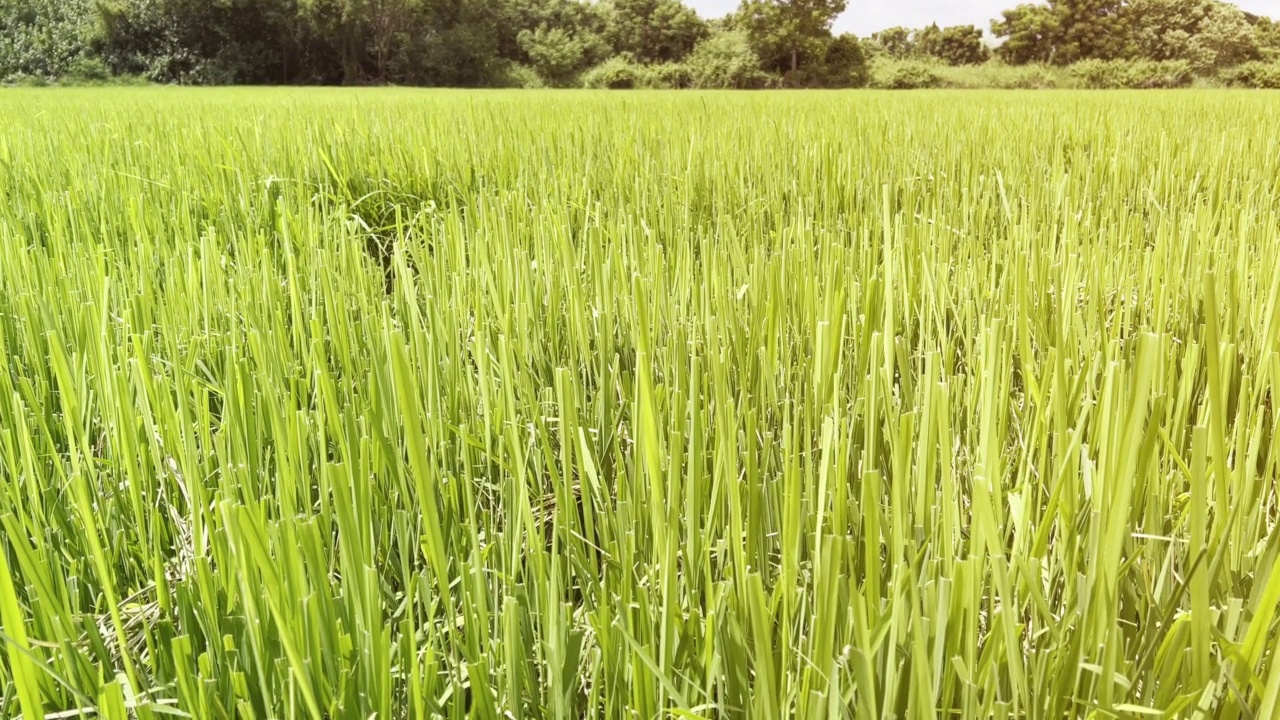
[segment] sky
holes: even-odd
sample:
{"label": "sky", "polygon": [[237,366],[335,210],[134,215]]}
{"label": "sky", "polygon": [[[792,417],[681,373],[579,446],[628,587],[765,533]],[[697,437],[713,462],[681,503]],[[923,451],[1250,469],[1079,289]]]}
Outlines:
{"label": "sky", "polygon": [[[835,30],[853,32],[861,36],[893,26],[922,27],[935,21],[940,25],[973,24],[989,32],[990,20],[999,16],[1001,10],[1012,7],[1028,0],[848,0],[849,9],[836,23]],[[719,17],[735,9],[739,4],[739,0],[684,0],[705,17]],[[1237,0],[1234,4],[1249,12],[1280,18],[1280,0]]]}

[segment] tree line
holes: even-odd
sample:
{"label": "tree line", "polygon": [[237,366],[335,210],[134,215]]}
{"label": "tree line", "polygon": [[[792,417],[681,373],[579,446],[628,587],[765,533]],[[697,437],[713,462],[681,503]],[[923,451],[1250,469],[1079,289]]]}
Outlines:
{"label": "tree line", "polygon": [[766,87],[853,87],[867,83],[869,62],[879,57],[967,65],[986,63],[1068,65],[1085,61],[1183,62],[1200,73],[1280,58],[1280,24],[1218,0],[1051,0],[1046,4],[1023,4],[1005,11],[991,24],[991,39],[978,26],[893,28],[864,39],[831,32],[834,19],[847,8],[847,0],[743,0],[737,11],[718,20],[705,20],[680,0],[145,0],[0,0],[0,81],[135,77],[151,82],[197,84],[393,84],[433,86]]}

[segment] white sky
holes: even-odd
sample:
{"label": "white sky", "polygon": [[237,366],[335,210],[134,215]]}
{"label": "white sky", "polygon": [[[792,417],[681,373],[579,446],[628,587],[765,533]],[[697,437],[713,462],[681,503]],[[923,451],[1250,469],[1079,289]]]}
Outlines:
{"label": "white sky", "polygon": [[[882,29],[895,26],[922,27],[936,21],[941,25],[974,24],[989,33],[990,20],[999,16],[1001,10],[1013,7],[1029,0],[848,0],[849,9],[836,23],[837,31],[851,31],[863,36]],[[738,8],[739,0],[684,0],[705,17],[720,17]],[[1237,0],[1234,4],[1249,12],[1280,18],[1280,0]]]}

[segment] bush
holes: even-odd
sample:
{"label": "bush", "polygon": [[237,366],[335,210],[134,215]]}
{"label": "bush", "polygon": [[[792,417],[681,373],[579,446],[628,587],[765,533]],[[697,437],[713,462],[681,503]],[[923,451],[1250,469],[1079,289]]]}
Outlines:
{"label": "bush", "polygon": [[517,63],[510,63],[500,68],[495,74],[494,87],[520,89],[539,89],[546,86],[541,77],[533,68]]}
{"label": "bush", "polygon": [[642,67],[621,56],[615,56],[587,70],[581,77],[582,85],[587,88],[604,89],[631,89],[640,85],[639,78],[643,71]]}
{"label": "bush", "polygon": [[775,79],[761,69],[759,58],[752,48],[746,34],[739,31],[724,31],[716,34],[700,43],[689,56],[686,62],[692,87],[710,89],[757,89],[773,86]]}
{"label": "bush", "polygon": [[1223,71],[1219,76],[1224,83],[1231,87],[1236,87],[1260,89],[1280,89],[1280,62],[1270,62],[1254,61]]}
{"label": "bush", "polygon": [[65,74],[59,79],[59,84],[70,85],[102,85],[111,83],[114,79],[112,74],[104,62],[97,58],[80,58],[70,63]]}
{"label": "bush", "polygon": [[640,67],[642,71],[637,79],[640,87],[655,89],[683,89],[693,86],[689,67],[682,63],[663,63]]}
{"label": "bush", "polygon": [[1010,66],[1002,64],[989,64],[982,67],[991,69],[987,74],[993,80],[988,87],[1004,89],[1051,89],[1070,86],[1070,78],[1058,69],[1038,64],[1032,64],[1021,66]]}
{"label": "bush", "polygon": [[47,83],[66,74],[70,66],[88,55],[90,42],[97,28],[97,0],[0,0],[0,76],[8,84]]}
{"label": "bush", "polygon": [[782,75],[781,84],[782,88],[793,89],[823,88],[827,86],[827,79],[822,67],[810,67],[786,72]]}
{"label": "bush", "polygon": [[980,65],[964,66],[940,66],[935,68],[941,79],[942,86],[947,88],[970,89],[1049,89],[1071,87],[1078,84],[1064,69],[1038,64],[1015,66],[996,61],[992,61]]}
{"label": "bush", "polygon": [[880,63],[872,70],[871,86],[877,88],[902,90],[936,88],[943,86],[942,77],[933,67],[926,63],[915,61],[889,62]]}
{"label": "bush", "polygon": [[857,37],[850,34],[843,34],[831,40],[826,49],[822,68],[823,86],[839,88],[864,87],[869,83],[869,66],[865,49]]}
{"label": "bush", "polygon": [[692,87],[691,73],[688,66],[680,63],[665,63],[650,65],[636,63],[626,53],[612,58],[586,71],[581,77],[582,87],[598,89],[680,89]]}
{"label": "bush", "polygon": [[871,87],[882,89],[913,89],[936,88],[959,89],[1048,89],[1077,87],[1082,85],[1067,69],[1040,64],[1010,65],[995,59],[979,65],[951,66],[935,61],[898,61],[883,57],[872,64]]}
{"label": "bush", "polygon": [[50,84],[48,80],[42,76],[20,72],[15,72],[5,77],[1,84],[13,87],[46,87]]}
{"label": "bush", "polygon": [[1190,62],[1184,61],[1117,61],[1085,60],[1070,66],[1070,72],[1084,87],[1094,89],[1154,89],[1187,87],[1195,80]]}

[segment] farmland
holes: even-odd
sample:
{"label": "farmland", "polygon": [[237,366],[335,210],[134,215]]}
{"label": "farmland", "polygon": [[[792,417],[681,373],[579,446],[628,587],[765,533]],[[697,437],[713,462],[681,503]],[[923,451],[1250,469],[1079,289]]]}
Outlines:
{"label": "farmland", "polygon": [[114,89],[3,92],[0,107],[0,717],[201,718],[1008,718],[1280,718],[1280,551],[1276,399],[1280,393],[1280,96],[1242,93],[653,93]]}

